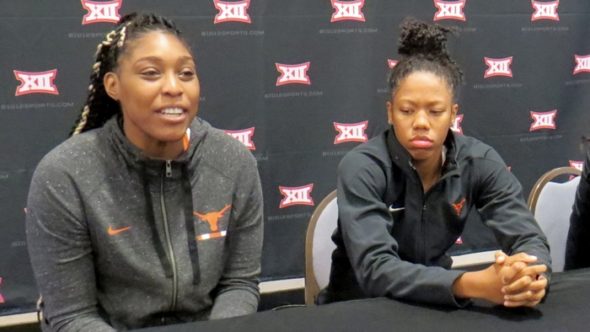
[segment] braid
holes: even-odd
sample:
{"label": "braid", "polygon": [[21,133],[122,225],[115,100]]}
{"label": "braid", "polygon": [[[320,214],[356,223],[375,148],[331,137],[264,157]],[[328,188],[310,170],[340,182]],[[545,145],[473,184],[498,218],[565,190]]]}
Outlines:
{"label": "braid", "polygon": [[125,53],[128,44],[133,40],[138,38],[145,33],[158,30],[172,33],[184,42],[179,31],[172,22],[163,17],[152,14],[138,14],[132,13],[121,18],[117,27],[106,35],[104,40],[98,44],[95,56],[95,62],[92,67],[86,102],[82,109],[80,114],[73,127],[70,136],[103,126],[105,122],[115,115],[121,113],[121,109],[119,103],[110,97],[106,92],[103,81],[105,74],[116,70],[120,56]]}
{"label": "braid", "polygon": [[401,81],[410,74],[416,71],[424,71],[431,72],[444,79],[452,90],[455,98],[458,94],[458,88],[462,81],[463,75],[461,70],[456,62],[451,58],[446,46],[447,38],[447,34],[453,31],[448,28],[415,20],[410,18],[405,20],[401,25],[401,29],[398,52],[402,58],[392,70],[389,75],[388,84],[393,93]]}

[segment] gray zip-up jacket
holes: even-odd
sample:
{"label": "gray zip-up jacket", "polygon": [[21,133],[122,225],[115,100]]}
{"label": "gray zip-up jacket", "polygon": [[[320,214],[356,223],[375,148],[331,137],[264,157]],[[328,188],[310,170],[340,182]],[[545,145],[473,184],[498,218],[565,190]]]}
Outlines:
{"label": "gray zip-up jacket", "polygon": [[30,256],[40,292],[44,301],[44,331],[111,331],[188,321],[223,318],[256,312],[259,298],[258,283],[263,231],[263,206],[260,182],[255,159],[240,142],[197,118],[191,125],[189,147],[178,159],[170,161],[148,159],[128,141],[121,129],[120,121],[115,116],[101,128],[71,137],[44,157],[34,173],[27,203],[27,239]]}
{"label": "gray zip-up jacket", "polygon": [[441,178],[427,193],[423,192],[421,180],[412,165],[410,156],[395,138],[394,131],[390,129],[366,143],[355,148],[344,157],[339,166],[337,183],[339,216],[338,228],[332,238],[338,247],[334,251],[329,285],[321,301],[330,302],[355,298],[384,296],[418,302],[459,306],[466,303],[456,299],[452,292],[452,284],[465,271],[449,270],[452,261],[446,253],[463,231],[470,210],[477,209],[486,225],[492,229],[503,250],[508,254],[523,252],[538,256],[538,263],[550,265],[549,248],[545,237],[525,204],[518,181],[509,171],[499,155],[490,147],[473,138],[454,135],[450,130],[445,144],[447,151]]}

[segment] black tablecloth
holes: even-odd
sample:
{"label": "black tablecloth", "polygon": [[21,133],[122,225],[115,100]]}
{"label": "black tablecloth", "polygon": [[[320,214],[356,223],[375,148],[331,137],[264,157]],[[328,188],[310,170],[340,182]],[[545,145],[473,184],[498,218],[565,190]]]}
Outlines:
{"label": "black tablecloth", "polygon": [[461,309],[405,303],[385,298],[367,299],[336,303],[328,305],[288,308],[279,310],[262,312],[247,316],[221,320],[199,322],[151,328],[140,330],[146,332],[195,331],[324,331],[499,331],[590,331],[590,269],[585,269],[553,274],[549,295],[544,303],[535,308],[507,308],[477,302],[466,308]]}

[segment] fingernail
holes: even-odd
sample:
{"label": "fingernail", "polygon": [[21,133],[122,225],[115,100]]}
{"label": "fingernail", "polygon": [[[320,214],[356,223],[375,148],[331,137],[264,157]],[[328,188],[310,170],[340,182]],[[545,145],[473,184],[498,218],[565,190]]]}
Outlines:
{"label": "fingernail", "polygon": [[529,255],[529,257],[536,260],[537,258],[537,257],[533,255]]}

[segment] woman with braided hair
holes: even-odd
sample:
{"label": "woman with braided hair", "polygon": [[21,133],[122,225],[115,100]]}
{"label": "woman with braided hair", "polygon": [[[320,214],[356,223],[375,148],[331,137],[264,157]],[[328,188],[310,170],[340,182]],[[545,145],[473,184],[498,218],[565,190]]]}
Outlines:
{"label": "woman with braided hair", "polygon": [[43,158],[33,176],[27,204],[27,236],[31,260],[43,302],[43,329],[47,331],[110,331],[242,315],[256,312],[259,299],[258,281],[262,240],[262,197],[259,176],[254,158],[241,143],[197,117],[200,90],[194,57],[174,24],[165,18],[151,14],[132,14],[122,18],[116,28],[98,46],[86,103],[70,137]]}
{"label": "woman with braided hair", "polygon": [[[494,149],[473,138],[454,134],[450,129],[457,114],[456,96],[462,77],[461,71],[446,49],[448,29],[410,19],[403,22],[398,52],[401,58],[390,74],[389,82],[391,97],[386,106],[390,128],[380,135],[350,151],[339,164],[337,185],[339,217],[338,228],[332,237],[337,247],[332,256],[332,267],[329,285],[319,298],[320,303],[367,297],[383,296],[415,302],[463,306],[473,297],[510,307],[537,305],[544,296],[548,282],[550,259],[547,241],[528,210],[521,193],[521,186]],[[486,225],[492,229],[503,251],[496,254],[496,262],[484,270],[468,272],[450,269],[452,261],[446,253],[461,234],[471,209],[477,209]]]}

